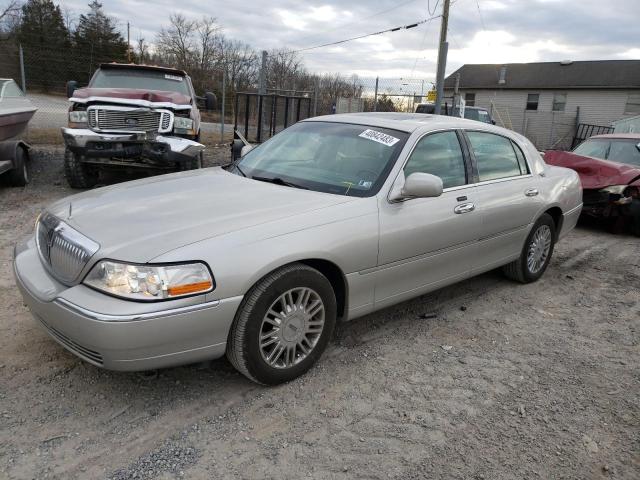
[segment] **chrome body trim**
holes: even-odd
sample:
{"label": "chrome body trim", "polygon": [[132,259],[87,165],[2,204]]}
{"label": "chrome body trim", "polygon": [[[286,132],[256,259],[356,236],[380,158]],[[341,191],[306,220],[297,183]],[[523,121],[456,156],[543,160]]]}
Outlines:
{"label": "chrome body trim", "polygon": [[62,298],[58,298],[53,301],[63,307],[92,320],[107,322],[127,322],[141,320],[149,320],[171,316],[180,314],[189,313],[215,308],[219,306],[220,301],[216,300],[188,306],[152,312],[133,314],[129,314],[115,315],[99,313],[79,306]]}

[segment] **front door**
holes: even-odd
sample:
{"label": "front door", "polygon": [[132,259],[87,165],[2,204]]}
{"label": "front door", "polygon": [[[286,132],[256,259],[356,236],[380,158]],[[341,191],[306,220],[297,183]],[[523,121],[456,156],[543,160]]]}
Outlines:
{"label": "front door", "polygon": [[443,181],[444,193],[439,197],[410,199],[392,204],[387,198],[381,199],[380,216],[379,260],[376,275],[375,306],[379,307],[392,304],[437,288],[469,275],[471,268],[473,247],[480,235],[481,219],[475,208],[476,190],[470,183],[468,164],[455,131],[447,131],[427,134],[418,141],[400,175],[406,177],[415,172],[429,173],[440,177]]}

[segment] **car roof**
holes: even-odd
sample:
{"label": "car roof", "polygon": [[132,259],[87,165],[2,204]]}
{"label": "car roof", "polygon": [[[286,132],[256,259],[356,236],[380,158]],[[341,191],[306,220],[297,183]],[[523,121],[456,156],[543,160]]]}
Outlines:
{"label": "car roof", "polygon": [[640,140],[640,133],[613,133],[611,134],[606,134],[596,135],[589,138],[592,139],[596,139],[600,138],[611,139],[629,139]]}
{"label": "car roof", "polygon": [[442,115],[415,113],[383,112],[377,113],[353,113],[328,115],[310,118],[303,121],[329,122],[358,124],[382,128],[387,128],[411,133],[418,129],[431,130],[449,128],[461,128],[476,129],[490,127],[494,127],[491,129],[500,129],[498,127],[467,119]]}

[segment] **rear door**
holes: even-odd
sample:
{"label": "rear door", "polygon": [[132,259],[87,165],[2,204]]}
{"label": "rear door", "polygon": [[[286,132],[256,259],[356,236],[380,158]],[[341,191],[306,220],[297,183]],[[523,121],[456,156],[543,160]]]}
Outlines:
{"label": "rear door", "polygon": [[443,179],[444,192],[441,196],[433,198],[418,198],[392,203],[385,196],[380,203],[380,239],[375,298],[376,306],[391,304],[438,287],[469,275],[471,268],[473,246],[478,239],[481,223],[480,217],[474,206],[475,189],[470,183],[472,175],[461,134],[453,130],[426,134],[418,140],[401,173],[405,178],[415,172],[431,173]]}
{"label": "rear door", "polygon": [[532,174],[524,153],[517,144],[507,137],[494,133],[482,131],[466,131],[466,137],[474,164],[476,179],[476,204],[482,220],[479,240],[474,257],[473,268],[474,272],[487,270],[503,264],[519,256],[530,227],[543,206],[540,189],[542,184],[538,176]]}

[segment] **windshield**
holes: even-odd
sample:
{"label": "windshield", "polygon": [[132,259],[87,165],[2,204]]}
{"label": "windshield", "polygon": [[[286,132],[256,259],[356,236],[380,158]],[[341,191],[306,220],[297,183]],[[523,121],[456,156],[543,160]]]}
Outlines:
{"label": "windshield", "polygon": [[315,191],[351,196],[366,197],[375,195],[380,189],[409,135],[405,132],[361,125],[326,122],[301,122],[290,127],[249,152],[238,163],[239,171],[246,176],[272,180],[277,179],[290,184]]}
{"label": "windshield", "polygon": [[167,91],[176,92],[190,96],[190,92],[188,87],[186,78],[184,76],[174,75],[159,71],[130,69],[123,70],[119,69],[99,69],[95,74],[91,81],[89,86],[93,88],[125,88],[147,90]]}
{"label": "windshield", "polygon": [[619,139],[604,138],[600,139],[590,139],[584,142],[574,149],[573,153],[580,155],[609,160],[620,163],[636,166],[640,166],[640,139]]}
{"label": "windshield", "polygon": [[465,109],[465,118],[478,121],[485,123],[491,123],[490,118],[488,112],[484,110],[474,109]]}

